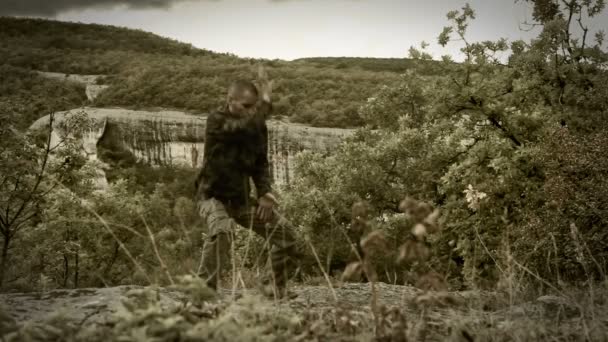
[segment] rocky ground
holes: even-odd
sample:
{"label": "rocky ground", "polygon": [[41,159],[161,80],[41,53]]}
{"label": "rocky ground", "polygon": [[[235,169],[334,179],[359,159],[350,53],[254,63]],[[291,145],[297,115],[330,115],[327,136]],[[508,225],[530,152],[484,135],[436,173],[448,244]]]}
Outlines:
{"label": "rocky ground", "polygon": [[[219,300],[195,299],[190,292],[179,289],[126,286],[91,289],[55,290],[39,293],[0,294],[1,315],[0,330],[11,341],[15,341],[16,331],[24,331],[61,317],[62,326],[85,328],[96,326],[120,330],[120,334],[131,331],[133,323],[140,327],[142,323],[162,317],[162,322],[193,321],[187,328],[179,327],[190,334],[202,325],[195,322],[207,319],[204,332],[218,331],[218,335],[211,340],[230,340],[243,331],[255,333],[245,329],[262,324],[270,324],[269,329],[254,334],[276,330],[277,335],[262,335],[273,338],[252,340],[334,340],[353,341],[384,340],[388,341],[429,340],[476,341],[549,339],[556,340],[607,340],[608,314],[600,302],[592,313],[588,305],[560,296],[542,296],[532,300],[509,304],[513,299],[497,293],[476,291],[441,293],[431,292],[426,293],[412,287],[377,283],[377,304],[372,311],[373,299],[370,284],[347,283],[334,288],[323,286],[297,286],[292,289],[299,296],[290,300],[273,301],[259,297],[255,289],[237,290],[224,289],[220,291]],[[132,293],[155,296],[154,305],[135,309]],[[243,327],[226,332],[224,328],[227,321]],[[50,340],[42,333],[37,341]],[[271,324],[272,320],[284,321],[285,327],[275,322]]]}
{"label": "rocky ground", "polygon": [[[141,286],[119,286],[107,288],[88,288],[65,290],[53,290],[41,293],[26,293],[0,294],[0,305],[18,322],[41,322],[53,315],[60,313],[71,321],[103,324],[111,320],[111,316],[122,307],[122,301],[130,290],[145,288]],[[371,293],[369,284],[351,283],[337,288],[331,289],[325,286],[295,286],[292,291],[299,296],[287,302],[278,302],[277,305],[286,305],[295,309],[314,308],[321,310],[333,307],[338,303],[341,307],[365,311],[370,310]],[[412,287],[378,284],[379,292],[378,301],[380,305],[392,306],[399,305],[407,305],[420,291]],[[182,304],[186,297],[180,290],[173,290],[159,287],[158,292],[161,304],[168,309]],[[236,301],[243,296],[254,295],[258,293],[257,289],[236,290],[224,289],[220,291],[220,300],[225,302]]]}

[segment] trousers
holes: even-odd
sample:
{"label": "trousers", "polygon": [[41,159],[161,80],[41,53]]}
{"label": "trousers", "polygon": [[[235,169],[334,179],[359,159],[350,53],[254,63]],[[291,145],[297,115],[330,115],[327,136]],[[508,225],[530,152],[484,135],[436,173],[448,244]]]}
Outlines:
{"label": "trousers", "polygon": [[270,222],[260,222],[255,214],[256,206],[232,205],[213,198],[200,200],[198,206],[200,216],[207,223],[208,233],[204,242],[199,272],[201,276],[205,277],[209,286],[216,289],[223,270],[230,264],[232,239],[236,229],[251,229],[267,241],[271,247],[270,254],[271,268],[264,281],[272,281],[275,288],[285,288],[287,280],[289,268],[297,263],[296,243],[293,226],[274,209]]}

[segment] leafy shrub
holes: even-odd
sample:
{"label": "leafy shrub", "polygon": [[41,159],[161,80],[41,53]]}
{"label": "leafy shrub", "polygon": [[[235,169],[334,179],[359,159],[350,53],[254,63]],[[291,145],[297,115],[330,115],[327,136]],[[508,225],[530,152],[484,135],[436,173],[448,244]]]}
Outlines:
{"label": "leafy shrub", "polygon": [[[608,103],[605,97],[597,96],[606,92],[604,64],[608,56],[601,48],[601,41],[587,51],[581,44],[562,40],[569,24],[559,16],[545,23],[538,39],[528,44],[520,41],[509,44],[505,41],[471,43],[466,40],[467,22],[476,15],[468,5],[447,15],[452,25],[445,28],[439,38],[441,44],[447,44],[453,34],[462,39],[465,62],[456,65],[447,58],[436,67],[443,68],[442,77],[428,78],[414,71],[402,76],[395,85],[384,87],[362,106],[360,113],[367,125],[350,138],[329,157],[308,153],[299,155],[296,171],[299,176],[287,197],[290,215],[315,242],[328,264],[345,262],[348,245],[342,234],[349,226],[349,204],[362,200],[370,202],[381,228],[403,242],[406,236],[392,228],[392,222],[398,213],[398,201],[408,194],[441,208],[445,219],[444,230],[435,243],[433,268],[449,274],[453,283],[471,286],[492,286],[504,276],[507,267],[533,267],[533,271],[544,275],[560,273],[563,279],[575,280],[579,278],[578,263],[586,273],[605,274],[605,250],[601,248],[605,226],[604,159],[598,146],[604,146],[602,127]],[[504,65],[495,54],[511,50],[508,65]],[[557,53],[559,44],[580,44],[565,53]],[[574,1],[576,7],[560,8],[566,14],[590,4]],[[554,127],[565,125],[570,128],[562,133]],[[586,188],[584,196],[577,192]]]}

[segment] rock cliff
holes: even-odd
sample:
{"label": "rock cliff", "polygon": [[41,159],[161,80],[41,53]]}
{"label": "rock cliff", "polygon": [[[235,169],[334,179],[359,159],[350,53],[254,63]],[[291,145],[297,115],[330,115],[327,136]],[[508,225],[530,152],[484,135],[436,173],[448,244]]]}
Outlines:
{"label": "rock cliff", "polygon": [[[206,115],[196,115],[175,111],[139,111],[116,108],[98,108],[84,107],[65,112],[56,113],[56,122],[60,123],[68,113],[83,112],[95,122],[91,131],[83,136],[83,150],[90,160],[96,160],[98,147],[112,145],[127,150],[138,160],[154,166],[179,166],[200,167],[203,159],[204,138]],[[346,129],[320,128],[269,120],[269,158],[273,178],[276,184],[289,184],[293,176],[293,157],[302,150],[312,150],[324,153],[330,153],[346,137],[352,134],[353,130]],[[49,117],[45,116],[34,123],[31,128],[38,128],[48,124]],[[53,137],[53,142],[59,141],[61,133],[55,130]]]}

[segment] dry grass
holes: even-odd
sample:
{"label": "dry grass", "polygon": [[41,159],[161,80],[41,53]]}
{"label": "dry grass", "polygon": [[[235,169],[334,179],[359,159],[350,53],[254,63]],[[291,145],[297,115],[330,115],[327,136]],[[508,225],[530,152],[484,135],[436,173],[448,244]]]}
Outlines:
{"label": "dry grass", "polygon": [[[172,310],[163,309],[153,286],[129,294],[125,301],[125,311],[116,314],[114,323],[107,326],[82,326],[56,316],[41,324],[18,324],[0,309],[0,333],[4,341],[149,341],[427,341],[608,341],[608,282],[585,281],[581,287],[558,287],[534,274],[514,259],[501,269],[502,277],[496,292],[473,291],[449,292],[444,276],[430,269],[425,263],[430,254],[426,239],[429,234],[441,233],[438,223],[439,212],[429,205],[407,198],[399,207],[413,221],[411,235],[396,251],[388,251],[382,231],[371,228],[368,207],[365,203],[354,204],[352,225],[359,237],[357,243],[351,242],[356,260],[347,266],[340,279],[332,278],[316,257],[322,278],[317,279],[318,287],[311,278],[306,286],[294,286],[299,298],[291,301],[268,301],[252,291],[261,273],[260,269],[244,267],[250,252],[262,253],[251,246],[260,244],[246,234],[236,239],[248,246],[244,256],[232,251],[232,267],[224,283],[231,285],[220,298],[205,286],[204,281],[195,276],[181,277],[171,271],[171,264],[164,262],[152,233],[148,230],[150,242],[161,267],[158,273],[145,279],[163,279],[175,284],[174,288],[184,294],[184,301]],[[417,279],[416,288],[379,283],[372,259],[383,253],[393,253],[399,262],[409,263]],[[544,293],[538,293],[523,279],[529,279],[547,289]],[[369,284],[347,283],[348,279],[359,279],[363,276],[369,280]],[[309,243],[310,253],[317,255],[314,246]],[[188,262],[194,271],[195,258]],[[143,267],[131,258],[136,268]],[[581,244],[580,250],[585,252],[585,246]]]}

